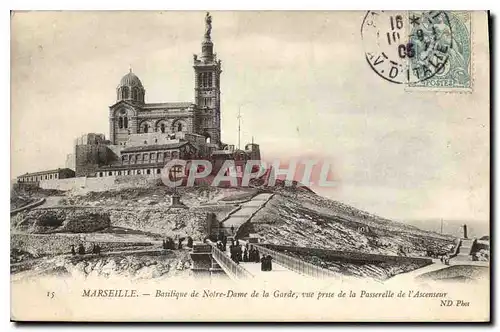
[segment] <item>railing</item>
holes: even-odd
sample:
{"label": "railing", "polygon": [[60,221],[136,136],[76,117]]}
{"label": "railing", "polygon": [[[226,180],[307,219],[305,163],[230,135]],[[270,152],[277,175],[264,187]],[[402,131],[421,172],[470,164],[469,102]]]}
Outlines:
{"label": "railing", "polygon": [[214,243],[209,240],[206,240],[206,243],[210,244],[212,251],[211,251],[213,259],[215,259],[219,265],[226,273],[230,277],[233,279],[240,279],[253,278],[254,276],[238,264],[234,262],[231,258],[219,249],[218,249]]}
{"label": "railing", "polygon": [[250,243],[249,245],[254,247],[259,251],[261,255],[270,255],[273,259],[277,263],[289,269],[290,270],[300,274],[316,278],[339,278],[339,275],[334,272],[327,269],[322,268],[310,263],[304,261],[270,249],[262,246]]}

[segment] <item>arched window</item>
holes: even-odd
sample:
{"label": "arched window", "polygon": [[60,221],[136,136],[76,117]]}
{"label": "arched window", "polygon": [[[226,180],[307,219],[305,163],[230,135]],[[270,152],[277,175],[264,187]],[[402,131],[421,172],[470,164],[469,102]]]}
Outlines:
{"label": "arched window", "polygon": [[124,126],[123,124],[124,128],[128,128],[128,118],[126,117],[123,118]]}
{"label": "arched window", "polygon": [[123,118],[121,117],[119,117],[118,121],[118,125],[119,129],[123,129]]}
{"label": "arched window", "polygon": [[149,129],[149,126],[146,122],[143,126],[143,131],[144,133],[148,133]]}
{"label": "arched window", "polygon": [[213,84],[213,77],[211,72],[205,72],[199,74],[199,79],[200,83],[199,83],[201,87],[211,87]]}
{"label": "arched window", "polygon": [[129,97],[129,88],[125,86],[123,87],[122,88],[122,99],[128,99]]}
{"label": "arched window", "polygon": [[165,124],[163,123],[161,123],[160,127],[161,133],[165,133]]}
{"label": "arched window", "polygon": [[205,141],[207,144],[211,143],[211,138],[208,134],[207,136],[206,134]]}
{"label": "arched window", "polygon": [[137,88],[133,88],[132,91],[132,98],[133,100],[137,100],[138,93],[137,92]]}
{"label": "arched window", "polygon": [[183,127],[182,129],[182,123],[178,123],[177,126],[177,130],[178,132],[182,131]]}

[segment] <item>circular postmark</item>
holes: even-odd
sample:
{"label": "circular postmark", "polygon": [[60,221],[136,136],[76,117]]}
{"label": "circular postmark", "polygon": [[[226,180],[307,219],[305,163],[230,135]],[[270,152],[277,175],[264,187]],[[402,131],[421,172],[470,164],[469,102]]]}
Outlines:
{"label": "circular postmark", "polygon": [[448,61],[450,51],[452,47],[452,31],[448,14],[444,11],[416,11],[404,12],[382,11],[368,11],[364,18],[361,28],[361,33],[366,59],[372,69],[381,77],[391,82],[401,84],[409,84],[424,81],[443,71]]}

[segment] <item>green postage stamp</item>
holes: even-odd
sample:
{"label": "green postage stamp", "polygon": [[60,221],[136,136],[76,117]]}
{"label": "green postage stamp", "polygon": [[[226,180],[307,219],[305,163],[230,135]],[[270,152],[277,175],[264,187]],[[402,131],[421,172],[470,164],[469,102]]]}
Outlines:
{"label": "green postage stamp", "polygon": [[[408,83],[408,88],[427,88],[446,91],[471,91],[473,86],[472,73],[472,55],[471,16],[470,12],[460,11],[447,11],[450,28],[449,36],[450,40],[450,48],[447,54],[447,60],[441,68],[435,72],[433,76],[426,79]],[[419,29],[425,29],[425,22],[419,24],[415,24],[415,17],[418,23],[418,12],[410,12],[409,18],[412,29],[412,39],[419,39]],[[413,70],[418,64],[419,59],[413,58],[410,61],[410,66]]]}

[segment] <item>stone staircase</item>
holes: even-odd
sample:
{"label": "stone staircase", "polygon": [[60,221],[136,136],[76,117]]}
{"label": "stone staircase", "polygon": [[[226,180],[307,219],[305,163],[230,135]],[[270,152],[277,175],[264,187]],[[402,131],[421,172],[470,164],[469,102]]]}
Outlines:
{"label": "stone staircase", "polygon": [[472,259],[471,255],[472,253],[472,249],[476,240],[477,239],[461,239],[460,242],[460,246],[456,255],[454,259],[458,261],[471,261]]}

